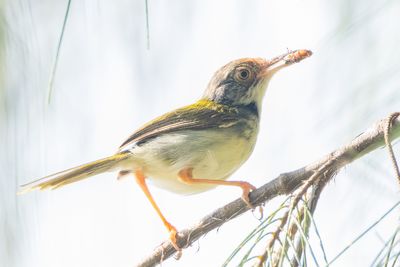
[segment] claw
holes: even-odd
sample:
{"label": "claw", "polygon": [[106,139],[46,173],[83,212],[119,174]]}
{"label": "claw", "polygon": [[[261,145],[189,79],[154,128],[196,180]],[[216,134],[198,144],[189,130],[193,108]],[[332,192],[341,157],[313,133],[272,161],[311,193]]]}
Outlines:
{"label": "claw", "polygon": [[178,260],[182,255],[182,250],[179,246],[177,242],[177,231],[175,227],[170,224],[168,224],[164,225],[168,228],[169,232],[169,239],[171,243],[171,244],[177,252],[176,256],[175,254],[175,259]]}
{"label": "claw", "polygon": [[124,178],[128,175],[132,173],[131,171],[123,170],[119,172],[117,178],[118,181],[122,180]]}
{"label": "claw", "polygon": [[[242,197],[241,197],[250,209],[254,210],[255,208],[251,203],[249,197],[250,192],[256,189],[256,187],[251,184],[247,182],[241,182],[241,185],[240,185],[243,191]],[[260,217],[260,221],[263,217],[263,207],[261,206],[259,206]]]}
{"label": "claw", "polygon": [[243,192],[241,197],[245,203],[246,203],[249,208],[254,209],[254,207],[251,203],[249,197],[250,192],[256,189],[256,187],[247,182],[242,182],[244,181],[240,182],[240,187],[242,188]]}

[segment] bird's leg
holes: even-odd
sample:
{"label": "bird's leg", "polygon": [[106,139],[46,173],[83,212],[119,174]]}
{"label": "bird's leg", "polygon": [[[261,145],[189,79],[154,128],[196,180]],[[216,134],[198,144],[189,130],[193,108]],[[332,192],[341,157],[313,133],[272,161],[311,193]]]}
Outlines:
{"label": "bird's leg", "polygon": [[175,227],[168,222],[164,216],[156,203],[153,198],[149,190],[145,181],[146,178],[141,170],[136,170],[134,174],[135,174],[136,181],[148,199],[155,210],[162,221],[164,225],[168,230],[170,234],[170,240],[173,246],[176,250],[178,252],[178,256],[182,252],[177,243],[176,234],[177,236],[177,231]]}
{"label": "bird's leg", "polygon": [[241,188],[243,193],[242,194],[242,198],[245,203],[252,209],[254,208],[249,199],[249,194],[251,191],[256,189],[256,187],[247,182],[243,181],[227,181],[221,180],[203,179],[193,178],[192,174],[193,172],[193,168],[188,168],[181,170],[178,175],[180,180],[184,183],[189,184],[211,184],[229,186],[236,186]]}

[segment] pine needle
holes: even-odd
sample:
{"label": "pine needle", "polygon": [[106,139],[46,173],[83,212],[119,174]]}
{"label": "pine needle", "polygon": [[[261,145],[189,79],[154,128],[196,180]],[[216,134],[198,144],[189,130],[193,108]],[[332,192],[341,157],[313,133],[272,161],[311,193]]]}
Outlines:
{"label": "pine needle", "polygon": [[72,0],[68,0],[66,11],[60,35],[58,42],[57,50],[56,55],[51,74],[49,82],[48,97],[48,104],[50,104],[51,99],[54,85],[54,81],[57,68],[61,49],[62,44],[66,26],[69,15],[70,8]]}

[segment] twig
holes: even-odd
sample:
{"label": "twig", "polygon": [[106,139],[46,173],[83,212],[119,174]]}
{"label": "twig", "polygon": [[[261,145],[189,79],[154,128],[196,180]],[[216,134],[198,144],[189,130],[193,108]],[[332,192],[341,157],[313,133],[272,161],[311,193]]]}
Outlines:
{"label": "twig", "polygon": [[[312,191],[310,194],[310,200],[305,202],[303,205],[302,211],[302,215],[304,222],[304,230],[305,238],[308,238],[309,231],[311,224],[312,219],[311,217],[314,213],[321,193],[326,184],[322,181],[316,185],[313,186]],[[296,244],[296,257],[293,257],[292,262],[292,267],[296,267],[300,264],[299,263],[297,259],[301,259],[301,256],[304,252],[305,247],[304,245],[304,241],[302,237],[299,237]],[[324,258],[327,264],[327,260],[324,252]]]}
{"label": "twig", "polygon": [[[276,240],[279,236],[281,232],[286,224],[292,212],[297,205],[300,200],[312,185],[317,181],[322,180],[321,175],[326,176],[327,180],[331,178],[335,172],[331,172],[330,174],[326,175],[333,168],[331,168],[335,163],[336,159],[337,158],[333,157],[319,168],[306,182],[301,189],[296,195],[294,199],[291,202],[290,208],[284,214],[281,219],[281,223],[273,234],[273,236],[263,254],[259,256],[259,260],[258,267],[262,267],[268,256],[268,251],[272,250],[273,247]],[[275,266],[275,263],[272,264]]]}
{"label": "twig", "polygon": [[392,126],[393,121],[400,116],[400,112],[394,112],[388,116],[386,125],[385,129],[384,134],[385,143],[387,147],[391,161],[397,177],[399,184],[400,182],[400,172],[399,167],[396,160],[391,143],[389,139],[389,132]]}
{"label": "twig", "polygon": [[[301,186],[305,180],[307,180],[319,169],[324,166],[334,158],[334,162],[329,167],[329,173],[336,173],[343,167],[370,152],[384,145],[384,133],[386,124],[386,120],[381,120],[366,131],[358,136],[349,143],[327,155],[315,162],[297,170],[279,175],[278,177],[255,190],[250,195],[251,203],[255,206],[261,205],[267,201],[272,199],[279,195],[286,195],[291,193]],[[228,221],[236,217],[249,210],[248,206],[239,198],[238,198],[201,219],[198,223],[191,227],[179,232],[178,243],[179,247],[187,247],[207,233],[219,227]],[[153,251],[150,255],[136,265],[142,267],[154,266],[161,262],[161,256],[165,260],[172,256],[176,252],[169,241],[165,241]],[[397,117],[392,123],[390,141],[400,137],[400,121]]]}

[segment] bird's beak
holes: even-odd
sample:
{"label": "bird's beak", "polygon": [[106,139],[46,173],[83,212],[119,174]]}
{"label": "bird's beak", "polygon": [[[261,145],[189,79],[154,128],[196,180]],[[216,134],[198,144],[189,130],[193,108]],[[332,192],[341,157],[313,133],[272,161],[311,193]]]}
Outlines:
{"label": "bird's beak", "polygon": [[269,60],[265,66],[265,68],[259,75],[263,77],[270,76],[271,76],[279,70],[286,67],[298,62],[299,62],[306,58],[311,56],[312,52],[309,50],[295,50],[293,51],[288,51],[288,52],[284,54]]}

